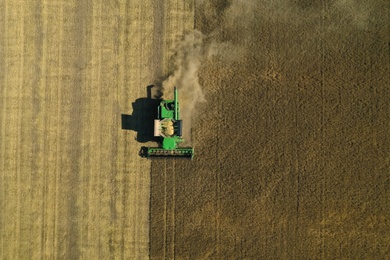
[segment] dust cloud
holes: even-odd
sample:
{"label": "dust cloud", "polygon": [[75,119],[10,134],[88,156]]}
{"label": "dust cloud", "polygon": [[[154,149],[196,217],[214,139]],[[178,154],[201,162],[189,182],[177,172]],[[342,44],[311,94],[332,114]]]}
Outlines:
{"label": "dust cloud", "polygon": [[[305,24],[306,32],[301,38],[307,44],[314,38],[319,37],[319,33],[328,30],[337,30],[339,25],[335,23],[330,19],[328,24],[320,22],[326,13],[344,17],[350,24],[361,28],[366,27],[370,19],[370,9],[365,3],[352,0],[338,0],[327,3],[325,8],[323,2],[301,0],[292,2],[287,0],[278,1],[254,0],[209,1],[197,0],[196,7],[200,15],[197,19],[207,25],[186,35],[174,46],[175,52],[173,59],[174,68],[168,77],[163,80],[161,92],[162,98],[169,99],[173,98],[173,88],[177,87],[179,94],[180,109],[183,122],[183,135],[191,144],[191,128],[197,105],[206,101],[199,79],[199,72],[205,62],[213,57],[220,60],[222,65],[253,58],[253,53],[259,52],[263,47],[258,45],[266,35],[261,35],[255,27],[260,23],[266,23],[271,26],[275,24],[284,24],[297,28]],[[262,53],[270,52],[270,50],[263,49]],[[256,59],[262,59],[257,55]]]}
{"label": "dust cloud", "polygon": [[175,62],[174,64],[175,68],[173,72],[162,84],[163,99],[172,99],[174,87],[177,87],[178,91],[180,110],[180,117],[183,121],[183,137],[186,139],[187,143],[191,143],[191,133],[192,119],[195,107],[197,103],[206,101],[199,81],[198,72],[204,58],[205,58],[203,40],[204,37],[200,31],[194,31],[193,33],[186,35],[182,41],[178,44],[174,58]]}
{"label": "dust cloud", "polygon": [[378,7],[378,3],[370,1],[345,0],[344,0],[337,0],[334,5],[341,13],[345,20],[349,20],[352,25],[360,29],[367,29],[370,23],[374,20],[373,11]]}
{"label": "dust cloud", "polygon": [[[192,144],[192,138],[191,133],[193,117],[194,117],[197,104],[201,103],[206,101],[199,79],[199,71],[204,61],[214,56],[220,57],[226,62],[234,61],[236,57],[241,55],[242,49],[227,41],[221,41],[216,37],[218,26],[209,33],[204,34],[196,29],[191,33],[184,36],[183,40],[178,43],[175,48],[175,54],[173,58],[174,62],[174,69],[168,78],[163,81],[161,90],[161,98],[166,99],[172,99],[174,87],[177,87],[178,91],[180,108],[180,117],[183,121],[183,136],[186,140],[186,144]],[[198,1],[197,4],[202,5],[207,5],[208,1]]]}

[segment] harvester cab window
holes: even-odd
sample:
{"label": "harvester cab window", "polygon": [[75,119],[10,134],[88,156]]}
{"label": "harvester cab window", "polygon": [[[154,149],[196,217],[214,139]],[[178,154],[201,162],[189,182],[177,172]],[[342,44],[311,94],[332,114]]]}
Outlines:
{"label": "harvester cab window", "polygon": [[167,110],[173,110],[174,108],[174,102],[168,102],[170,103],[166,103],[165,106]]}

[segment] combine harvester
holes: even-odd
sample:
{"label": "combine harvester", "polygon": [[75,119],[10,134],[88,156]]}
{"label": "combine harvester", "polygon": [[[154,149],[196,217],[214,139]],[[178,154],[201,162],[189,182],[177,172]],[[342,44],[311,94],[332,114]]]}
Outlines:
{"label": "combine harvester", "polygon": [[182,137],[182,120],[179,119],[179,110],[178,95],[176,87],[174,89],[174,100],[162,100],[158,108],[158,112],[157,119],[154,120],[154,137],[161,137],[160,147],[148,147],[146,151],[146,155],[148,158],[155,157],[169,157],[194,158],[194,149],[191,147],[178,147],[178,144],[184,141]]}

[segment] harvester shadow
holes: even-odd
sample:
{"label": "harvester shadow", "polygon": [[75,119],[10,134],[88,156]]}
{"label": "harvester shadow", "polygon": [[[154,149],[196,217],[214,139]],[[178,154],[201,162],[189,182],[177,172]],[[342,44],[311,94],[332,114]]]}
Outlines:
{"label": "harvester shadow", "polygon": [[131,130],[137,132],[136,140],[141,143],[149,142],[150,141],[154,142],[158,141],[158,138],[154,137],[154,120],[157,115],[157,110],[161,100],[152,98],[152,91],[153,85],[147,87],[147,97],[137,99],[132,103],[133,111],[132,115],[125,114],[121,114],[121,126],[123,130]]}

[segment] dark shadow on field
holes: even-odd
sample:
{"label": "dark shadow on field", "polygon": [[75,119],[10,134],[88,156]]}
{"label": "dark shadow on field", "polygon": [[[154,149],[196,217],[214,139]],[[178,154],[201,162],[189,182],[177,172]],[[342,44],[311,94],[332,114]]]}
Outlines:
{"label": "dark shadow on field", "polygon": [[132,115],[122,114],[121,117],[121,128],[124,130],[132,130],[137,132],[136,140],[141,143],[152,141],[159,141],[153,134],[154,130],[154,119],[156,119],[157,114],[157,110],[160,100],[153,97],[158,96],[156,88],[153,84],[147,87],[147,97],[139,98],[132,103],[133,111]]}
{"label": "dark shadow on field", "polygon": [[144,146],[142,146],[139,152],[139,156],[143,158],[147,158],[147,155],[148,147]]}

